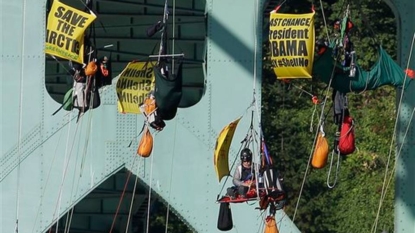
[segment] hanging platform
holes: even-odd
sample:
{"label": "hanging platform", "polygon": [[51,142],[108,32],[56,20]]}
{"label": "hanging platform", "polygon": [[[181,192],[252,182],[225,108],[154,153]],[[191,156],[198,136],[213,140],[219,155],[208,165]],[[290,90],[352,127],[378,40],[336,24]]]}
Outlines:
{"label": "hanging platform", "polygon": [[[266,193],[265,188],[260,188],[259,191],[259,199],[263,199],[265,198],[270,202],[274,202],[279,206],[283,207],[284,204],[286,199],[286,195],[285,192],[276,190],[275,191],[271,190],[268,191],[268,194]],[[231,198],[230,196],[222,196],[219,200],[218,198],[217,203],[240,203],[259,200],[258,199],[258,197],[256,193],[257,193],[255,188],[251,188],[247,193],[245,197],[242,197],[242,196],[238,194],[235,198]],[[277,204],[282,203],[281,206]]]}

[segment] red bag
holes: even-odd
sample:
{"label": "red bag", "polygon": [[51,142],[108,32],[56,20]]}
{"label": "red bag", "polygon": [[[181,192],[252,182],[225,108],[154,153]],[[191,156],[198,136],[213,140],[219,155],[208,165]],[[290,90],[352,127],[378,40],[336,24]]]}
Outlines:
{"label": "red bag", "polygon": [[342,125],[340,135],[338,148],[341,154],[343,155],[347,155],[353,153],[355,150],[355,141],[354,126],[352,117],[348,116],[345,116]]}

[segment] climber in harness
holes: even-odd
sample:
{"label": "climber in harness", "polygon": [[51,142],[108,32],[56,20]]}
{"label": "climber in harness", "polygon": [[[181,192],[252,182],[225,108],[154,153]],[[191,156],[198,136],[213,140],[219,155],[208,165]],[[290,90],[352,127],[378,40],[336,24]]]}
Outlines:
{"label": "climber in harness", "polygon": [[157,106],[154,94],[154,91],[151,91],[147,96],[144,101],[144,102],[140,104],[140,110],[143,114],[146,120],[152,128],[156,129],[156,130],[160,131],[165,127],[165,123],[161,118],[157,111]]}
{"label": "climber in harness", "polygon": [[161,120],[172,120],[176,115],[182,96],[182,78],[183,60],[184,54],[167,54],[168,50],[167,46],[168,44],[168,19],[169,13],[167,0],[165,0],[163,19],[147,29],[147,36],[151,37],[160,30],[161,34],[159,52],[155,57],[157,57],[157,63],[154,68],[155,86],[153,95],[157,106],[157,113]]}
{"label": "climber in harness", "polygon": [[336,90],[334,90],[332,96],[334,104],[334,122],[337,126],[337,131],[335,136],[334,147],[341,155],[346,155],[351,154],[355,151],[355,147],[354,124],[353,119],[350,114],[348,107],[348,100],[346,94]]}
{"label": "climber in harness", "polygon": [[238,198],[238,197],[243,199],[247,198],[247,194],[250,188],[254,186],[255,184],[254,180],[255,176],[252,161],[252,151],[248,148],[244,148],[240,154],[241,164],[236,167],[233,178],[233,182],[234,186],[227,189],[227,195],[232,199]]}
{"label": "climber in harness", "polygon": [[[346,94],[340,91],[334,90],[332,95],[334,108],[334,122],[337,126],[337,130],[335,134],[329,167],[327,179],[327,186],[332,189],[336,185],[340,164],[341,156],[345,156],[351,154],[355,151],[355,139],[353,118],[351,117],[350,112],[348,108],[348,100]],[[332,174],[332,168],[334,168],[334,157],[337,157],[334,174]]]}
{"label": "climber in harness", "polygon": [[269,207],[270,216],[274,216],[277,210],[281,209],[285,206],[286,200],[286,193],[283,187],[283,178],[274,165],[271,157],[268,150],[264,139],[262,137],[261,144],[262,166],[260,170],[259,179],[259,186],[263,185],[264,191],[259,193],[260,199],[258,210],[265,210]]}
{"label": "climber in harness", "polygon": [[329,42],[327,40],[323,39],[318,39],[317,41],[316,39],[315,48],[315,54],[316,52],[317,56],[321,56],[322,55],[326,52],[328,47],[329,47]]}
{"label": "climber in harness", "polygon": [[342,20],[338,19],[334,22],[333,26],[334,38],[334,43],[333,56],[339,63],[343,68],[344,72],[349,72],[349,77],[355,77],[356,71],[355,65],[356,59],[354,47],[353,43],[350,38],[351,38],[351,31],[354,27],[353,23],[348,17],[350,13],[348,6],[346,11],[345,16]]}

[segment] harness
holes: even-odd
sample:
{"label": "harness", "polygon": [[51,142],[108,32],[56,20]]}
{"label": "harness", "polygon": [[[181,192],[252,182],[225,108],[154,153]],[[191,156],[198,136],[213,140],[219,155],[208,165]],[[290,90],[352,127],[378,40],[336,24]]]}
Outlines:
{"label": "harness", "polygon": [[239,172],[241,175],[241,181],[247,181],[252,179],[253,177],[252,169],[250,168],[245,168],[241,165],[239,165],[238,168]]}

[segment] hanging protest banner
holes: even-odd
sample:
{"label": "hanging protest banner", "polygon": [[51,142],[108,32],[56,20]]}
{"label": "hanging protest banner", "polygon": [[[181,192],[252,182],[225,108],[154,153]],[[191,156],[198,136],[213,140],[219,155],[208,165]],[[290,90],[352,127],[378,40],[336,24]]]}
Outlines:
{"label": "hanging protest banner", "polygon": [[269,36],[272,66],[278,79],[307,78],[311,78],[313,64],[315,43],[314,22],[314,12],[306,14],[283,14],[272,11],[270,15],[270,23]]}
{"label": "hanging protest banner", "polygon": [[69,60],[77,62],[82,64],[84,55],[84,32],[89,25],[96,19],[96,15],[91,12],[90,14],[64,4],[59,1],[54,0],[48,16],[46,39],[45,53]]}
{"label": "hanging protest banner", "polygon": [[118,82],[117,80],[116,90],[118,98],[118,111],[122,113],[133,113],[137,114],[141,113],[139,106],[142,102],[143,104],[145,98],[154,87],[154,82],[155,78],[153,68],[148,62],[130,62],[122,72],[120,75]]}

